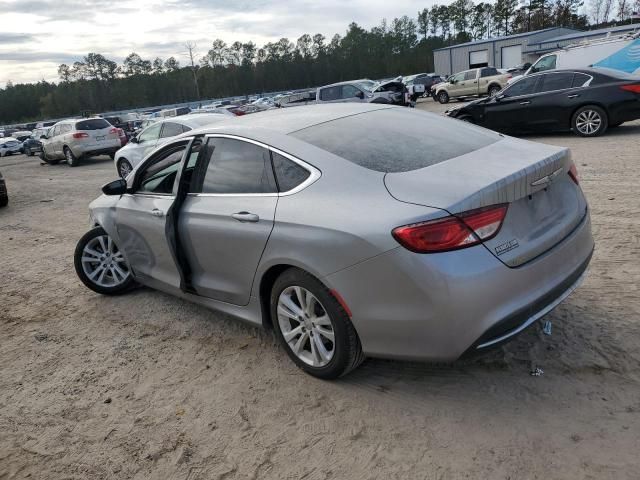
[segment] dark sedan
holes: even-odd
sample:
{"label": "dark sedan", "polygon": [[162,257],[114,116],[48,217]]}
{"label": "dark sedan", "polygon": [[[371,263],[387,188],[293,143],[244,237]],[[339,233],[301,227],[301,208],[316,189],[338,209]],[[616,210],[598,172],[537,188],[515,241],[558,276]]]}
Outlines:
{"label": "dark sedan", "polygon": [[605,69],[577,69],[575,70],[554,70],[526,76],[505,88],[494,97],[484,98],[447,111],[446,115],[506,133],[521,133],[547,131],[566,131],[571,130],[579,136],[591,137],[601,135],[609,128],[618,126],[625,122],[640,119],[640,78],[621,72]]}

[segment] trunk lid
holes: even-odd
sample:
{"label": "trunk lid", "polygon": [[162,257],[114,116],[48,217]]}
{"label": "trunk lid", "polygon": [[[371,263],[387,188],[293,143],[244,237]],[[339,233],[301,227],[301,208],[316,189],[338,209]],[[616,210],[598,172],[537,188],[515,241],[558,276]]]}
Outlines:
{"label": "trunk lid", "polygon": [[569,149],[533,143],[506,137],[505,139],[475,151],[422,169],[406,172],[386,174],[384,180],[389,193],[399,201],[443,209],[453,215],[484,206],[508,203],[509,207],[501,229],[495,237],[484,242],[484,246],[497,258],[509,267],[516,267],[525,263],[552,248],[569,235],[584,218],[587,206],[581,190],[567,173],[572,164]]}

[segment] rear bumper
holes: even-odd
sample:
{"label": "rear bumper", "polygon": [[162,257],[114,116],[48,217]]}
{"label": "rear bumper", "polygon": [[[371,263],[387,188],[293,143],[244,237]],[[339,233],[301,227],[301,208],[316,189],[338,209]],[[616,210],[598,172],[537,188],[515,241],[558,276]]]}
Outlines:
{"label": "rear bumper", "polygon": [[578,286],[590,260],[594,246],[588,213],[571,234],[551,250],[519,267],[510,268],[501,263],[483,246],[430,255],[420,255],[398,248],[323,278],[329,287],[339,292],[353,313],[352,321],[359,335],[364,352],[369,356],[434,361],[453,361],[470,350],[482,349],[509,339],[553,309]]}
{"label": "rear bumper", "polygon": [[72,148],[74,155],[78,157],[83,156],[89,157],[94,156],[115,154],[115,152],[121,148],[120,141],[118,140],[117,144],[98,148],[94,147],[88,148]]}

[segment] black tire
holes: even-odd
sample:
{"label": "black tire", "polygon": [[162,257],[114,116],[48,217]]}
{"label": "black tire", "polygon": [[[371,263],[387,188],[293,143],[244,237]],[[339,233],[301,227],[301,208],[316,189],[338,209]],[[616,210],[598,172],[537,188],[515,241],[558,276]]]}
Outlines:
{"label": "black tire", "polygon": [[129,173],[125,173],[123,169],[124,169],[128,168],[128,172],[130,173],[132,169],[132,167],[130,163],[126,158],[123,158],[118,161],[117,170],[120,177],[124,179],[128,174]]}
{"label": "black tire", "polygon": [[439,103],[444,104],[448,103],[450,99],[449,95],[446,91],[442,90],[436,94],[436,97],[439,102]]}
{"label": "black tire", "polygon": [[5,196],[0,196],[0,208],[5,207],[8,205],[8,195],[3,195]]}
{"label": "black tire", "polygon": [[32,154],[32,153],[28,147],[25,147],[23,153],[27,156],[31,156]]}
{"label": "black tire", "polygon": [[[584,137],[594,137],[602,135],[608,129],[608,117],[605,111],[601,107],[594,105],[585,105],[585,106],[578,108],[571,118],[571,126],[572,130],[576,135]],[[594,119],[599,119],[595,130],[590,131],[586,124],[580,122],[586,118],[590,118]]]}
{"label": "black tire", "polygon": [[[270,298],[270,312],[273,326],[277,336],[289,356],[297,366],[310,375],[323,379],[335,379],[348,373],[360,365],[365,358],[361,346],[357,333],[345,310],[325,285],[305,271],[295,268],[290,268],[282,273],[276,280],[273,286]],[[277,310],[278,300],[285,289],[294,286],[299,286],[311,292],[321,304],[330,319],[334,333],[333,356],[325,366],[315,367],[304,362],[294,353],[289,345],[285,340],[278,319]]]}
{"label": "black tire", "polygon": [[79,159],[73,153],[71,149],[65,146],[63,150],[67,163],[69,167],[77,167],[79,164]]}
{"label": "black tire", "polygon": [[495,96],[501,89],[501,87],[497,85],[493,85],[489,87],[488,91],[488,95],[491,97]]}
{"label": "black tire", "polygon": [[83,267],[82,260],[84,248],[89,242],[100,236],[108,235],[102,227],[95,227],[86,233],[77,243],[74,254],[74,264],[76,272],[81,281],[90,289],[98,293],[105,295],[116,295],[124,293],[132,287],[135,283],[133,276],[129,273],[128,278],[118,285],[109,287],[103,286],[98,284],[91,279]]}

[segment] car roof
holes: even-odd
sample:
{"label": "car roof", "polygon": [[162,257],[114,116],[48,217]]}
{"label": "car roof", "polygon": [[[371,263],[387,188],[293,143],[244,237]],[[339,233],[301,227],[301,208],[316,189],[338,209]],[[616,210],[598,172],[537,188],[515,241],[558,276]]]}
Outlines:
{"label": "car roof", "polygon": [[222,121],[210,126],[206,126],[182,135],[185,136],[197,134],[216,133],[226,129],[230,133],[250,132],[259,130],[263,133],[270,132],[285,135],[320,124],[327,123],[342,118],[390,108],[402,108],[390,105],[362,103],[338,103],[334,104],[313,104],[291,108],[283,108],[267,110],[233,118],[224,116]]}

